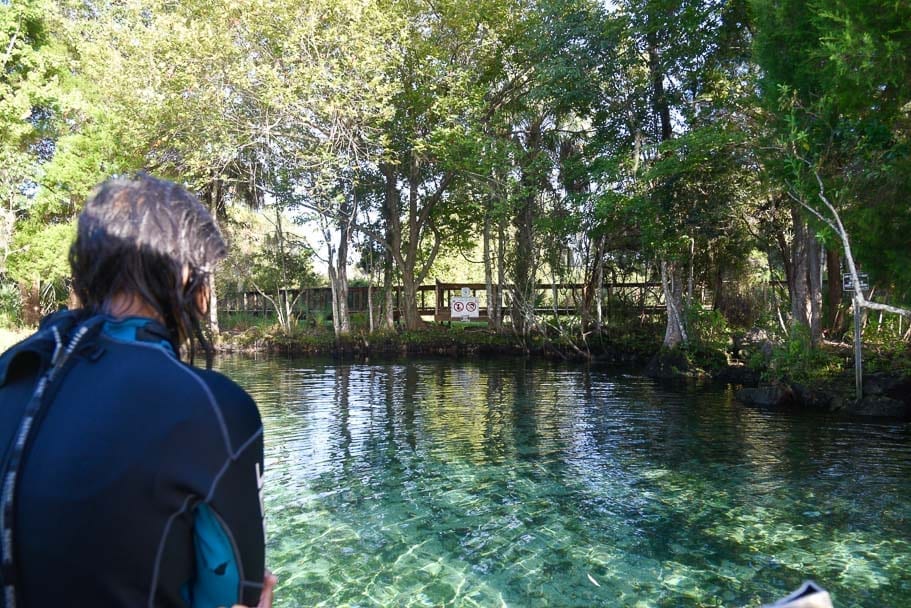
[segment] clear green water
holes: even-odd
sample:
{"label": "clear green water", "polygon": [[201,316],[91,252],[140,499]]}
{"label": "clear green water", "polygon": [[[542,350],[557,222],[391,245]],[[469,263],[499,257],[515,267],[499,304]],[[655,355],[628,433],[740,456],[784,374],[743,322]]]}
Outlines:
{"label": "clear green water", "polygon": [[744,408],[719,388],[673,388],[615,371],[506,360],[350,364],[297,360],[227,358],[218,365],[253,393],[262,410],[266,431],[268,560],[280,579],[278,606],[456,606],[460,607],[753,606],[772,600],[811,578],[829,588],[838,607],[911,607],[911,428],[906,424],[865,423]]}

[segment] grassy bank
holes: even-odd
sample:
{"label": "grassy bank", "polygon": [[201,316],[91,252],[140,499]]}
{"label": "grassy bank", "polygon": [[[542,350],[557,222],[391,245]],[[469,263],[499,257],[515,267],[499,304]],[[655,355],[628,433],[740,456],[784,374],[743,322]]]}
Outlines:
{"label": "grassy bank", "polygon": [[350,333],[336,337],[330,326],[300,325],[288,334],[267,320],[259,318],[234,318],[224,324],[218,343],[219,350],[225,352],[271,352],[289,355],[373,355],[400,356],[445,355],[461,356],[478,354],[489,355],[499,354],[516,356],[531,355],[562,359],[606,360],[617,363],[644,364],[660,347],[660,333],[649,325],[630,329],[608,329],[598,338],[581,343],[555,337],[535,336],[523,339],[509,331],[498,333],[489,329],[486,324],[453,322],[450,326],[428,324],[418,331],[390,330],[370,332],[356,324]]}

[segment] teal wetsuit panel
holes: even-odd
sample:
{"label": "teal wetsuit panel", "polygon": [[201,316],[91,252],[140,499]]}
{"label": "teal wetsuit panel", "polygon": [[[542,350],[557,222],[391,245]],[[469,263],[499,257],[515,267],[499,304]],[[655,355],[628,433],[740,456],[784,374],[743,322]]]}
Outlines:
{"label": "teal wetsuit panel", "polygon": [[195,509],[194,532],[194,542],[196,561],[196,578],[189,583],[190,602],[193,608],[213,608],[224,606],[229,608],[237,602],[240,578],[232,542],[216,516],[208,505],[202,504]]}
{"label": "teal wetsuit panel", "polygon": [[[149,319],[141,317],[129,317],[119,320],[106,321],[103,326],[104,333],[116,339],[126,342],[138,342],[136,331],[149,325]],[[169,353],[173,355],[174,351],[171,344],[165,339],[155,342],[146,342],[160,346]]]}

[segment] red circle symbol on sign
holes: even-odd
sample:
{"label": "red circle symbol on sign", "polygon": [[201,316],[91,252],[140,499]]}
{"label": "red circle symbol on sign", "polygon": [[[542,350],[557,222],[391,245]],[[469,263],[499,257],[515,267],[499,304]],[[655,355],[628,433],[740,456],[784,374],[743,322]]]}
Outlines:
{"label": "red circle symbol on sign", "polygon": [[453,304],[453,308],[456,312],[460,312],[464,309],[464,304],[461,302],[454,302]]}
{"label": "red circle symbol on sign", "polygon": [[469,312],[473,312],[477,309],[477,304],[474,302],[470,302],[466,303],[466,310]]}

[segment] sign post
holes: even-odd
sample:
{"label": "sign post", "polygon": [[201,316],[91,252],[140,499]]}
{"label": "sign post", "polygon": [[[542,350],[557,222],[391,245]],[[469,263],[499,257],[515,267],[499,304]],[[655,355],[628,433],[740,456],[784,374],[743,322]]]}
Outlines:
{"label": "sign post", "polygon": [[861,308],[859,304],[859,297],[855,294],[853,298],[854,331],[855,363],[856,398],[859,402],[863,397],[862,374],[862,337]]}
{"label": "sign post", "polygon": [[[862,349],[862,327],[861,316],[860,295],[855,291],[855,287],[852,275],[847,273],[843,275],[843,291],[852,293],[854,325],[854,348],[855,370],[856,398],[859,402],[863,398]],[[869,289],[868,280],[868,275],[864,273],[859,273],[858,276],[860,290]]]}

